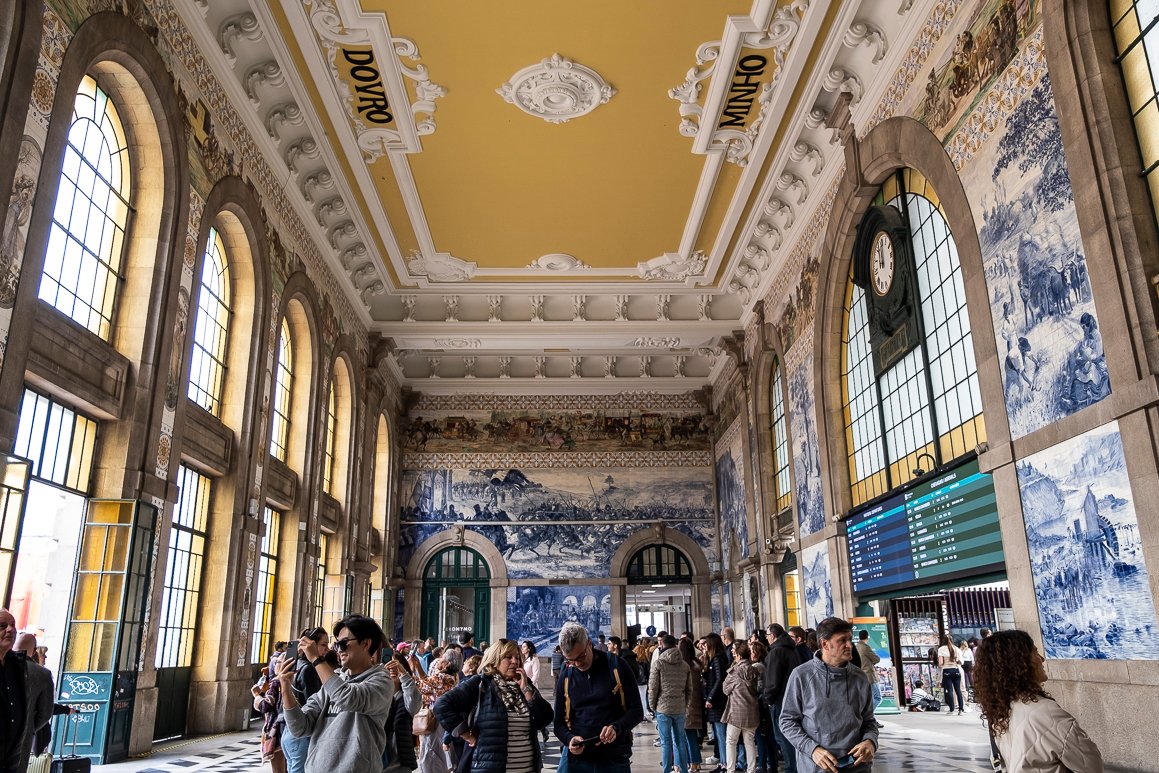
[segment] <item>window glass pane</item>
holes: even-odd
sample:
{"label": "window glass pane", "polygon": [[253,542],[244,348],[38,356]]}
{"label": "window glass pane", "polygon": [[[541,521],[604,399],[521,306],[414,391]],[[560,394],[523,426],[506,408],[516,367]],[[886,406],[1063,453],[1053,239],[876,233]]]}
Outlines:
{"label": "window glass pane", "polygon": [[22,399],[14,454],[33,460],[32,476],[87,494],[92,470],[92,451],[95,444],[96,422],[83,416],[39,393],[26,389]]}
{"label": "window glass pane", "polygon": [[169,549],[163,593],[156,667],[191,667],[200,591],[201,570],[204,559],[205,531],[210,503],[211,480],[182,465],[178,471],[179,499],[173,509]]}
{"label": "window glass pane", "polygon": [[127,144],[116,109],[91,76],[85,76],[76,96],[53,217],[39,293],[40,298],[106,340],[110,338],[116,293],[109,290],[120,280],[121,250],[131,194]]}
{"label": "window glass pane", "polygon": [[263,534],[260,548],[256,589],[256,606],[252,633],[251,662],[257,664],[266,662],[271,653],[274,605],[277,580],[278,562],[278,550],[281,514],[266,506],[263,513]]}
{"label": "window glass pane", "polygon": [[792,503],[789,466],[789,453],[787,437],[787,424],[780,362],[774,364],[770,398],[772,426],[773,468],[773,491],[775,495],[775,510],[779,512]]}
{"label": "window glass pane", "polygon": [[271,417],[271,440],[270,453],[281,461],[286,462],[290,422],[289,413],[291,406],[293,371],[293,351],[288,320],[283,320],[278,346],[277,359],[275,363],[275,379]]}
{"label": "window glass pane", "polygon": [[1121,67],[1131,109],[1135,115],[1136,133],[1140,149],[1141,166],[1152,191],[1152,206],[1157,206],[1155,178],[1159,175],[1159,97],[1156,92],[1159,81],[1159,24],[1155,24],[1159,11],[1159,0],[1139,0],[1133,3],[1122,0],[1113,0],[1111,7],[1116,42],[1121,56]]}
{"label": "window glass pane", "polygon": [[215,228],[211,228],[202,262],[201,277],[193,339],[193,356],[189,378],[188,397],[214,415],[219,417],[224,382],[230,312],[229,301],[229,272],[223,240]]}

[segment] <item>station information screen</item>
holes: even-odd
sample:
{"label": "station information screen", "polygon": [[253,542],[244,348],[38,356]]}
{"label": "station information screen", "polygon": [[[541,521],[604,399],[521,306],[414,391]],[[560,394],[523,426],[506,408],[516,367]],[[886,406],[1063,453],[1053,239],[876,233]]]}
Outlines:
{"label": "station information screen", "polygon": [[877,595],[899,589],[1003,571],[1005,567],[992,476],[980,472],[977,460],[972,460],[930,480],[851,515],[846,521],[853,590],[857,596]]}

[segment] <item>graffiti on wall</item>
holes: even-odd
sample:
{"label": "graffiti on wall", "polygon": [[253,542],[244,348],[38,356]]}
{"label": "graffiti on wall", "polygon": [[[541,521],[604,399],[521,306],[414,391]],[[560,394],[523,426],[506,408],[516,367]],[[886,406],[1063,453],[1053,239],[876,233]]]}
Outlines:
{"label": "graffiti on wall", "polygon": [[1056,658],[1159,659],[1159,632],[1130,481],[1127,473],[1122,440],[1116,423],[1111,423],[1039,452],[1016,464],[1030,558],[1046,656]]}

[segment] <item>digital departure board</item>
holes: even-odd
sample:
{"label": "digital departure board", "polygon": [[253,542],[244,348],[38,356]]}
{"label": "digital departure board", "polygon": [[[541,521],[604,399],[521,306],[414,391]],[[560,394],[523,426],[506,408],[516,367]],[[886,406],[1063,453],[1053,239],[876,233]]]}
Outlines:
{"label": "digital departure board", "polygon": [[973,460],[852,515],[845,521],[854,595],[862,596],[878,595],[895,590],[1003,571],[1005,567],[992,476],[980,472],[977,461]]}

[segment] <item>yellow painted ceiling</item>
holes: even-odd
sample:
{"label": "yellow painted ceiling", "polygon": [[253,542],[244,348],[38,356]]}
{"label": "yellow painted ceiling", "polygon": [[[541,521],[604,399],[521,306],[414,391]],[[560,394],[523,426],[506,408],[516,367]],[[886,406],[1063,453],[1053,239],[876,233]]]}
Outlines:
{"label": "yellow painted ceiling", "polygon": [[[692,139],[678,134],[678,104],[666,92],[683,80],[701,43],[721,38],[728,15],[749,12],[748,0],[589,0],[574,3],[510,0],[499,2],[414,2],[410,0],[363,0],[363,11],[385,13],[392,34],[415,41],[432,80],[448,90],[436,103],[437,132],[422,138],[422,153],[406,155],[436,249],[487,268],[523,268],[543,254],[566,253],[595,268],[635,267],[638,262],[677,250],[706,157],[691,153]],[[518,71],[556,53],[593,69],[618,91],[612,99],[589,114],[557,126],[526,114],[495,92]],[[739,178],[736,170],[726,170],[715,190],[698,247],[710,247]],[[408,218],[389,162],[385,157],[371,166],[390,222],[402,225]],[[418,246],[411,227],[393,229],[404,253]]]}

